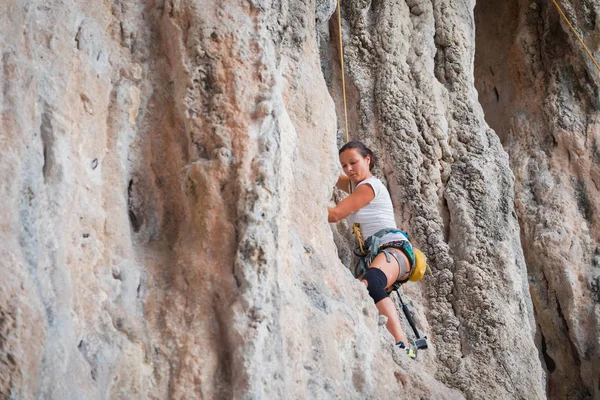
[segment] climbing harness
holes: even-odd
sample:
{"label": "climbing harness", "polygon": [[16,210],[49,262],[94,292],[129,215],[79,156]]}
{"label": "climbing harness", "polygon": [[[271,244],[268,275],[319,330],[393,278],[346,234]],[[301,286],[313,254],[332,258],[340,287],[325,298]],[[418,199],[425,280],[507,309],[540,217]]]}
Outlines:
{"label": "climbing harness", "polygon": [[[421,251],[413,247],[410,243],[408,234],[401,230],[392,228],[380,230],[370,237],[365,241],[363,241],[359,223],[354,223],[353,229],[357,243],[355,253],[358,259],[353,271],[354,276],[358,277],[362,275],[367,271],[369,266],[378,254],[382,253],[385,255],[387,262],[391,262],[390,256],[395,257],[389,250],[391,248],[399,249],[405,254],[411,265],[408,278],[395,282],[391,287],[388,294],[395,291],[400,301],[403,312],[416,337],[415,344],[418,349],[428,349],[427,336],[421,336],[418,331],[415,323],[407,304],[402,299],[400,292],[400,287],[408,281],[417,281],[421,280],[428,269],[426,257]],[[386,236],[391,234],[402,234],[407,240],[402,240],[382,241]]]}
{"label": "climbing harness", "polygon": [[[390,253],[389,248],[394,248],[403,252],[409,261],[410,267],[408,278],[395,282],[390,291],[394,291],[402,284],[408,281],[418,281],[422,279],[427,269],[428,269],[425,255],[419,250],[414,248],[410,243],[408,234],[402,230],[389,228],[380,230],[364,241],[360,229],[360,224],[356,223],[353,226],[353,230],[356,241],[356,247],[354,252],[357,257],[357,261],[352,272],[356,278],[363,275],[377,255],[381,253],[385,255],[387,262],[392,262],[390,257],[396,257]],[[402,234],[407,240],[400,240],[382,241],[382,239],[388,235],[393,235],[395,234]]]}
{"label": "climbing harness", "polygon": [[583,47],[585,51],[594,64],[595,66],[598,70],[600,73],[600,66],[595,59],[571,23],[559,5],[556,0],[552,0],[558,11],[580,43]]}

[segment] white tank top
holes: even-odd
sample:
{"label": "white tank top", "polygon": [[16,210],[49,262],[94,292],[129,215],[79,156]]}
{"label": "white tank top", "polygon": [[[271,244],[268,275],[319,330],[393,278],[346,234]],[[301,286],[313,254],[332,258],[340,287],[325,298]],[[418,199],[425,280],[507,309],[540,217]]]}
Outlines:
{"label": "white tank top", "polygon": [[370,177],[360,182],[357,187],[364,184],[369,184],[372,188],[375,194],[374,199],[355,213],[351,214],[346,218],[351,228],[356,223],[360,223],[361,232],[364,240],[371,236],[379,230],[387,228],[397,228],[394,217],[393,207],[389,193],[387,189],[380,180],[374,177]]}

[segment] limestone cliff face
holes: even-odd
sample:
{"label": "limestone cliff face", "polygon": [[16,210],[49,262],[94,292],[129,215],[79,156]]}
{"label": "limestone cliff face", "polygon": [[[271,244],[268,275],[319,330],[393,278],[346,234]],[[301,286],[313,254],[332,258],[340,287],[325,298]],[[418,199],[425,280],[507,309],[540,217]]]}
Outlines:
{"label": "limestone cliff face", "polygon": [[44,398],[382,398],[398,392],[410,397],[458,398],[462,397],[413,365],[392,347],[363,286],[352,278],[338,259],[325,212],[337,173],[335,110],[320,68],[315,21],[327,19],[333,10],[331,2],[231,1],[72,2],[58,1],[9,2],[0,14],[2,46],[1,186],[3,203],[0,255],[0,397],[25,399]]}
{"label": "limestone cliff face", "polygon": [[[433,273],[422,285],[407,286],[408,295],[423,306],[420,310],[420,323],[431,333],[434,349],[425,356],[441,381],[462,391],[469,398],[545,398],[544,375],[534,342],[535,324],[532,306],[528,291],[527,273],[519,239],[519,227],[514,208],[514,177],[498,136],[487,125],[474,88],[473,67],[475,29],[472,2],[426,1],[345,1],[344,6],[347,74],[350,78],[350,115],[352,134],[377,149],[383,164],[379,172],[389,185],[395,205],[398,224],[409,232],[416,244],[430,256]],[[333,63],[329,70],[332,92],[340,94],[338,73]],[[336,55],[335,38],[331,36],[326,58]],[[335,36],[337,31],[334,23],[329,31]]]}
{"label": "limestone cliff face", "polygon": [[[326,209],[338,171],[336,147],[343,141],[340,77],[334,0],[104,1],[9,1],[0,12],[1,89],[0,94],[0,196],[0,398],[225,398],[408,398],[461,399],[545,398],[547,369],[551,396],[597,394],[597,302],[595,226],[595,78],[570,36],[546,6],[497,1],[474,9],[473,1],[344,0],[342,9],[352,138],[361,138],[376,150],[382,162],[377,174],[389,185],[400,224],[429,256],[433,275],[405,288],[420,327],[432,343],[416,363],[395,349],[366,291],[343,266],[349,259],[347,230],[326,223]],[[490,77],[483,59],[501,61],[499,52],[475,50],[481,42],[524,52],[528,76],[516,62],[494,70],[502,79]],[[488,95],[506,91],[523,94],[516,103],[498,107]],[[574,2],[582,20],[596,21],[592,6]],[[530,55],[535,31],[545,38]],[[574,238],[569,246],[554,243],[566,235]],[[529,96],[538,100],[522,118]],[[569,388],[560,387],[558,378],[571,380]],[[478,30],[480,18],[490,30]]]}
{"label": "limestone cliff face", "polygon": [[[537,340],[548,375],[548,397],[559,399],[600,398],[600,280],[599,255],[600,223],[598,219],[600,178],[600,136],[598,92],[600,74],[551,2],[531,1],[492,1],[478,3],[475,9],[475,23],[477,27],[475,73],[479,97],[491,127],[496,131],[509,155],[511,168],[515,175],[515,203],[521,227],[521,239],[527,265],[538,330]],[[598,57],[598,36],[597,17],[600,5],[590,1],[561,1],[559,3],[590,49]]]}

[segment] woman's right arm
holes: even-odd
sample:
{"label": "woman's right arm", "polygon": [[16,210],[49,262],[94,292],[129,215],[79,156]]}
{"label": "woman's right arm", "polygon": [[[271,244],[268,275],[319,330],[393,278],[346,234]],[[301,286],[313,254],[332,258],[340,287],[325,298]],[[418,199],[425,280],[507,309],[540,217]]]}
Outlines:
{"label": "woman's right arm", "polygon": [[347,176],[340,174],[337,182],[336,183],[336,187],[346,192],[346,193],[350,193],[350,180]]}
{"label": "woman's right arm", "polygon": [[374,191],[370,184],[365,184],[363,185],[359,185],[354,192],[339,203],[338,203],[336,207],[328,207],[328,222],[337,222],[345,218],[352,213],[357,211],[366,205],[374,199],[375,195]]}

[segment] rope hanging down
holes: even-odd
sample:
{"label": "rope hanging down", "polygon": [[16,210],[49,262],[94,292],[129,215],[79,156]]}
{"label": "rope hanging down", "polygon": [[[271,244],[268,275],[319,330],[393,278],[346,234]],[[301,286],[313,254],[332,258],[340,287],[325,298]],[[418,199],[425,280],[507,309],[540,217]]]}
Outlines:
{"label": "rope hanging down", "polygon": [[340,59],[342,80],[343,102],[344,108],[345,128],[346,138],[346,142],[349,142],[348,117],[347,119],[347,105],[346,94],[345,81],[344,64],[343,49],[342,32],[341,15],[341,11],[340,0],[338,0],[338,19],[339,37]]}
{"label": "rope hanging down", "polygon": [[552,0],[558,11],[562,17],[568,25],[580,43],[583,47],[587,54],[594,64],[600,73],[600,67],[591,53],[581,38],[578,34],[573,26],[570,22],[566,15],[564,13],[559,5],[556,0]]}

